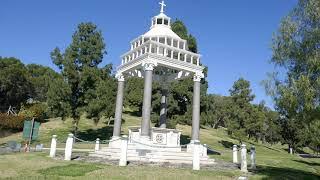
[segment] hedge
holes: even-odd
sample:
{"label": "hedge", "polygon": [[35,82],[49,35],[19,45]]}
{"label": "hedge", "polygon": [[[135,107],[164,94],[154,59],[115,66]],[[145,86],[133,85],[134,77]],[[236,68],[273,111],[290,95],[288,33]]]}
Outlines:
{"label": "hedge", "polygon": [[9,116],[5,113],[0,113],[0,129],[4,129],[17,130],[23,130],[24,123],[25,117],[20,115],[16,116],[10,115]]}

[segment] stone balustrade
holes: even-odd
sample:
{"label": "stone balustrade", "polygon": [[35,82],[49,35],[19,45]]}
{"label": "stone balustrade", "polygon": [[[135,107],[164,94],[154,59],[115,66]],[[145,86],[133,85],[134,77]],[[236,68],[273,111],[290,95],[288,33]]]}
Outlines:
{"label": "stone balustrade", "polygon": [[134,48],[127,53],[122,56],[122,65],[136,59],[137,58],[145,54],[150,53],[155,54],[166,57],[171,59],[178,60],[193,64],[199,66],[200,66],[200,55],[189,51],[185,49],[172,46],[172,44],[168,45],[167,43],[163,43],[151,40],[149,40],[141,44],[139,42],[137,46],[137,47]]}

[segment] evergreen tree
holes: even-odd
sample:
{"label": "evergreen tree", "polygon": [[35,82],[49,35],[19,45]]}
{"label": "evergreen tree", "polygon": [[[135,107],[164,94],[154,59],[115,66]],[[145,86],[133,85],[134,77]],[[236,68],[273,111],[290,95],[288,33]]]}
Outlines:
{"label": "evergreen tree", "polygon": [[19,109],[21,104],[26,102],[27,99],[31,97],[32,89],[32,84],[28,81],[29,76],[26,68],[22,62],[21,64],[21,61],[17,59],[12,57],[8,58],[4,58],[0,57],[0,102],[1,106],[5,109],[7,109],[10,105]]}
{"label": "evergreen tree", "polygon": [[101,69],[97,66],[102,62],[103,55],[105,54],[105,46],[102,35],[95,25],[91,23],[81,23],[73,35],[71,43],[62,54],[59,48],[54,49],[51,54],[53,61],[60,69],[63,77],[63,81],[58,81],[51,86],[48,95],[48,105],[52,113],[62,116],[64,118],[69,116],[74,119],[74,130],[76,133],[80,115],[85,112],[88,118],[92,118],[96,121],[103,115],[111,116],[113,111],[113,106],[115,99],[115,84],[114,79],[110,77],[111,70],[110,65],[103,69]]}
{"label": "evergreen tree", "polygon": [[29,79],[32,84],[33,88],[32,98],[37,101],[45,102],[47,99],[47,93],[51,82],[58,78],[61,78],[59,74],[53,70],[51,68],[36,64],[27,64],[26,67],[29,75]]}
{"label": "evergreen tree", "polygon": [[254,98],[255,97],[252,93],[252,91],[250,88],[250,82],[242,78],[240,78],[235,82],[230,90],[230,93],[233,105],[230,113],[231,117],[227,123],[228,130],[229,134],[233,135],[236,139],[237,138],[241,143],[250,132],[250,121],[252,118],[252,107],[250,103]]}
{"label": "evergreen tree", "polygon": [[285,68],[287,74],[282,79],[277,76],[277,73],[274,73],[269,80],[264,83],[269,94],[273,96],[276,106],[281,118],[282,130],[282,139],[291,147],[296,148],[304,144],[306,138],[305,127],[314,120],[313,114],[317,113],[320,100],[320,78],[319,74],[320,64],[320,53],[319,49],[320,37],[320,16],[319,12],[320,4],[320,0],[299,0],[298,5],[282,21],[279,29],[275,34],[273,38],[272,45],[273,54],[272,61],[275,65]]}

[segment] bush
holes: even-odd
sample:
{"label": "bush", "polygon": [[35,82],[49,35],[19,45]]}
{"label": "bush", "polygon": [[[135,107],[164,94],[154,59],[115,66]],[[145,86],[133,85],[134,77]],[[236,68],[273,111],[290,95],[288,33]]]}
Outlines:
{"label": "bush", "polygon": [[0,113],[0,129],[1,129],[18,130],[20,130],[19,131],[23,129],[25,117],[20,115],[18,116],[9,115],[9,116],[5,113]]}
{"label": "bush", "polygon": [[39,122],[43,122],[46,117],[46,115],[47,105],[43,103],[37,103],[33,104],[28,104],[22,107],[19,113],[19,115],[30,119],[35,118],[35,120]]}

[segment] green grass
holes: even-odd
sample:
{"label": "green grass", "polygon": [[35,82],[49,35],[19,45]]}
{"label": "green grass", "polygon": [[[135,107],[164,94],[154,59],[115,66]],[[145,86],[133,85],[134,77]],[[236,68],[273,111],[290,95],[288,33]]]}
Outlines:
{"label": "green grass", "polygon": [[178,169],[162,167],[140,166],[132,166],[122,167],[93,163],[87,163],[79,161],[71,161],[53,160],[42,153],[22,153],[18,154],[9,154],[0,156],[0,166],[1,178],[20,179],[24,178],[25,179],[113,179],[150,180],[154,179],[165,180],[170,179],[174,180],[178,179],[189,180],[196,180],[201,179],[208,180],[213,178],[216,179],[233,179],[240,175],[239,171],[212,171],[206,170],[198,171],[193,171],[189,169]]}
{"label": "green grass", "polygon": [[[134,166],[123,167],[111,166],[100,164],[91,164],[83,162],[72,161],[70,162],[54,160],[46,157],[47,154],[22,154],[0,155],[0,169],[1,177],[19,178],[28,174],[29,177],[49,177],[49,179],[58,179],[63,178],[72,179],[77,178],[88,179],[92,178],[109,179],[205,179],[233,179],[241,174],[239,171],[225,171],[217,170],[213,171],[203,170],[196,172],[189,169],[175,169],[159,167],[142,166],[132,167]],[[248,150],[252,144],[256,147],[257,157],[257,170],[248,174],[251,179],[320,179],[320,158],[302,158],[296,155],[291,155],[286,152],[287,147],[280,144],[272,145],[253,142],[246,142]],[[227,135],[226,130],[222,128],[218,129],[205,128],[201,128],[200,133],[200,139],[202,143],[207,144],[214,149],[222,153],[219,155],[210,155],[212,158],[231,162],[232,158],[231,145],[239,143]],[[72,126],[72,121],[69,119],[65,121],[58,119],[51,119],[50,121],[41,125],[40,130],[40,137],[37,143],[42,143],[49,148],[52,134],[58,135],[58,147],[64,147],[64,142]],[[112,136],[112,126],[107,126],[107,121],[104,120],[95,125],[93,121],[83,118],[79,122],[79,132],[77,136],[82,139],[92,141],[98,137],[103,140],[108,139]],[[122,133],[127,135],[129,126],[140,126],[141,118],[133,116],[129,113],[123,114]],[[185,144],[190,140],[191,126],[179,125],[176,128],[182,130],[181,144]],[[20,132],[4,138],[0,138],[0,145],[10,140],[22,141]],[[94,144],[81,144],[77,143],[73,148],[85,148],[94,149]],[[312,152],[308,149],[302,149],[306,152]],[[248,157],[248,163],[250,166],[250,158]]]}
{"label": "green grass", "polygon": [[42,175],[49,176],[73,176],[71,177],[80,176],[84,176],[86,173],[94,171],[98,169],[100,169],[97,165],[91,164],[68,164],[70,165],[62,166],[57,166],[49,168],[39,170],[39,171]]}

